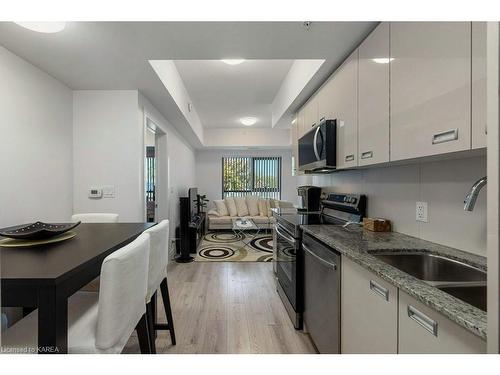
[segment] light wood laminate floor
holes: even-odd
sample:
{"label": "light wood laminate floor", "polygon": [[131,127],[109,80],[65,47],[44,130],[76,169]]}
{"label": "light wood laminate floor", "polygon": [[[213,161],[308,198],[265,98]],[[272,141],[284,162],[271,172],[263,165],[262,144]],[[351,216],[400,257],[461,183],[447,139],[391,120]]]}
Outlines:
{"label": "light wood laminate floor", "polygon": [[[316,353],[308,335],[295,330],[276,291],[271,263],[227,262],[195,262],[186,264],[173,263],[169,266],[168,277],[177,341],[177,345],[172,347],[168,331],[159,331],[156,345],[158,353],[276,353]],[[140,353],[137,338],[134,333],[127,344],[124,353]],[[160,297],[158,297],[158,313],[160,321],[165,321],[163,308]]]}

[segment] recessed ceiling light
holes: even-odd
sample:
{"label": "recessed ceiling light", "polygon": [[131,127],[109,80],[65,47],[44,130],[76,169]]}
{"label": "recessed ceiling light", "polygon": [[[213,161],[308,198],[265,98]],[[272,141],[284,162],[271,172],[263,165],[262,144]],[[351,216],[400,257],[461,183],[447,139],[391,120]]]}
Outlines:
{"label": "recessed ceiling light", "polygon": [[383,64],[387,64],[394,60],[394,58],[373,58],[372,61],[374,61],[376,63]]}
{"label": "recessed ceiling light", "polygon": [[247,126],[251,126],[255,124],[257,121],[258,120],[254,117],[244,117],[246,118],[241,118],[240,121],[243,125]]}
{"label": "recessed ceiling light", "polygon": [[45,33],[56,33],[61,31],[66,27],[66,22],[14,22],[18,25],[25,28],[36,32]]}
{"label": "recessed ceiling light", "polygon": [[232,65],[237,65],[242,63],[246,60],[244,59],[222,59],[221,61],[225,63],[225,64]]}

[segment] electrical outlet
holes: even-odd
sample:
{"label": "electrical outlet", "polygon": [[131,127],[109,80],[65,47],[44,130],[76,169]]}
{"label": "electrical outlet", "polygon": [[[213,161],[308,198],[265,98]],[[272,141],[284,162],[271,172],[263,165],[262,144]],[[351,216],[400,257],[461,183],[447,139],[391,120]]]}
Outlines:
{"label": "electrical outlet", "polygon": [[428,222],[428,203],[426,202],[416,202],[416,220],[419,221],[424,222]]}

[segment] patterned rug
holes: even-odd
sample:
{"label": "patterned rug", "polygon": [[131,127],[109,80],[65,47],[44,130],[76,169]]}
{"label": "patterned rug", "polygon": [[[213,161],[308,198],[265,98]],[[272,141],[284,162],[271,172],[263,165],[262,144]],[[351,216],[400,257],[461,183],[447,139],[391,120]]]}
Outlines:
{"label": "patterned rug", "polygon": [[231,231],[208,232],[201,241],[194,261],[223,262],[241,261],[244,262],[268,262],[272,261],[273,253],[273,242],[271,234],[260,233],[256,236],[251,232],[239,233],[237,234]]}

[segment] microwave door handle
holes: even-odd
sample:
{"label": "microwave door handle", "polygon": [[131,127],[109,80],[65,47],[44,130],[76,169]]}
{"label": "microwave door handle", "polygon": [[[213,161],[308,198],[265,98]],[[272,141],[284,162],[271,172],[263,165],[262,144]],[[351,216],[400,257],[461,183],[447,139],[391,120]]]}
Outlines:
{"label": "microwave door handle", "polygon": [[315,132],[313,140],[313,147],[314,153],[317,159],[317,161],[319,161],[321,160],[318,152],[317,145],[317,138],[320,130],[321,130],[320,126],[318,126]]}

